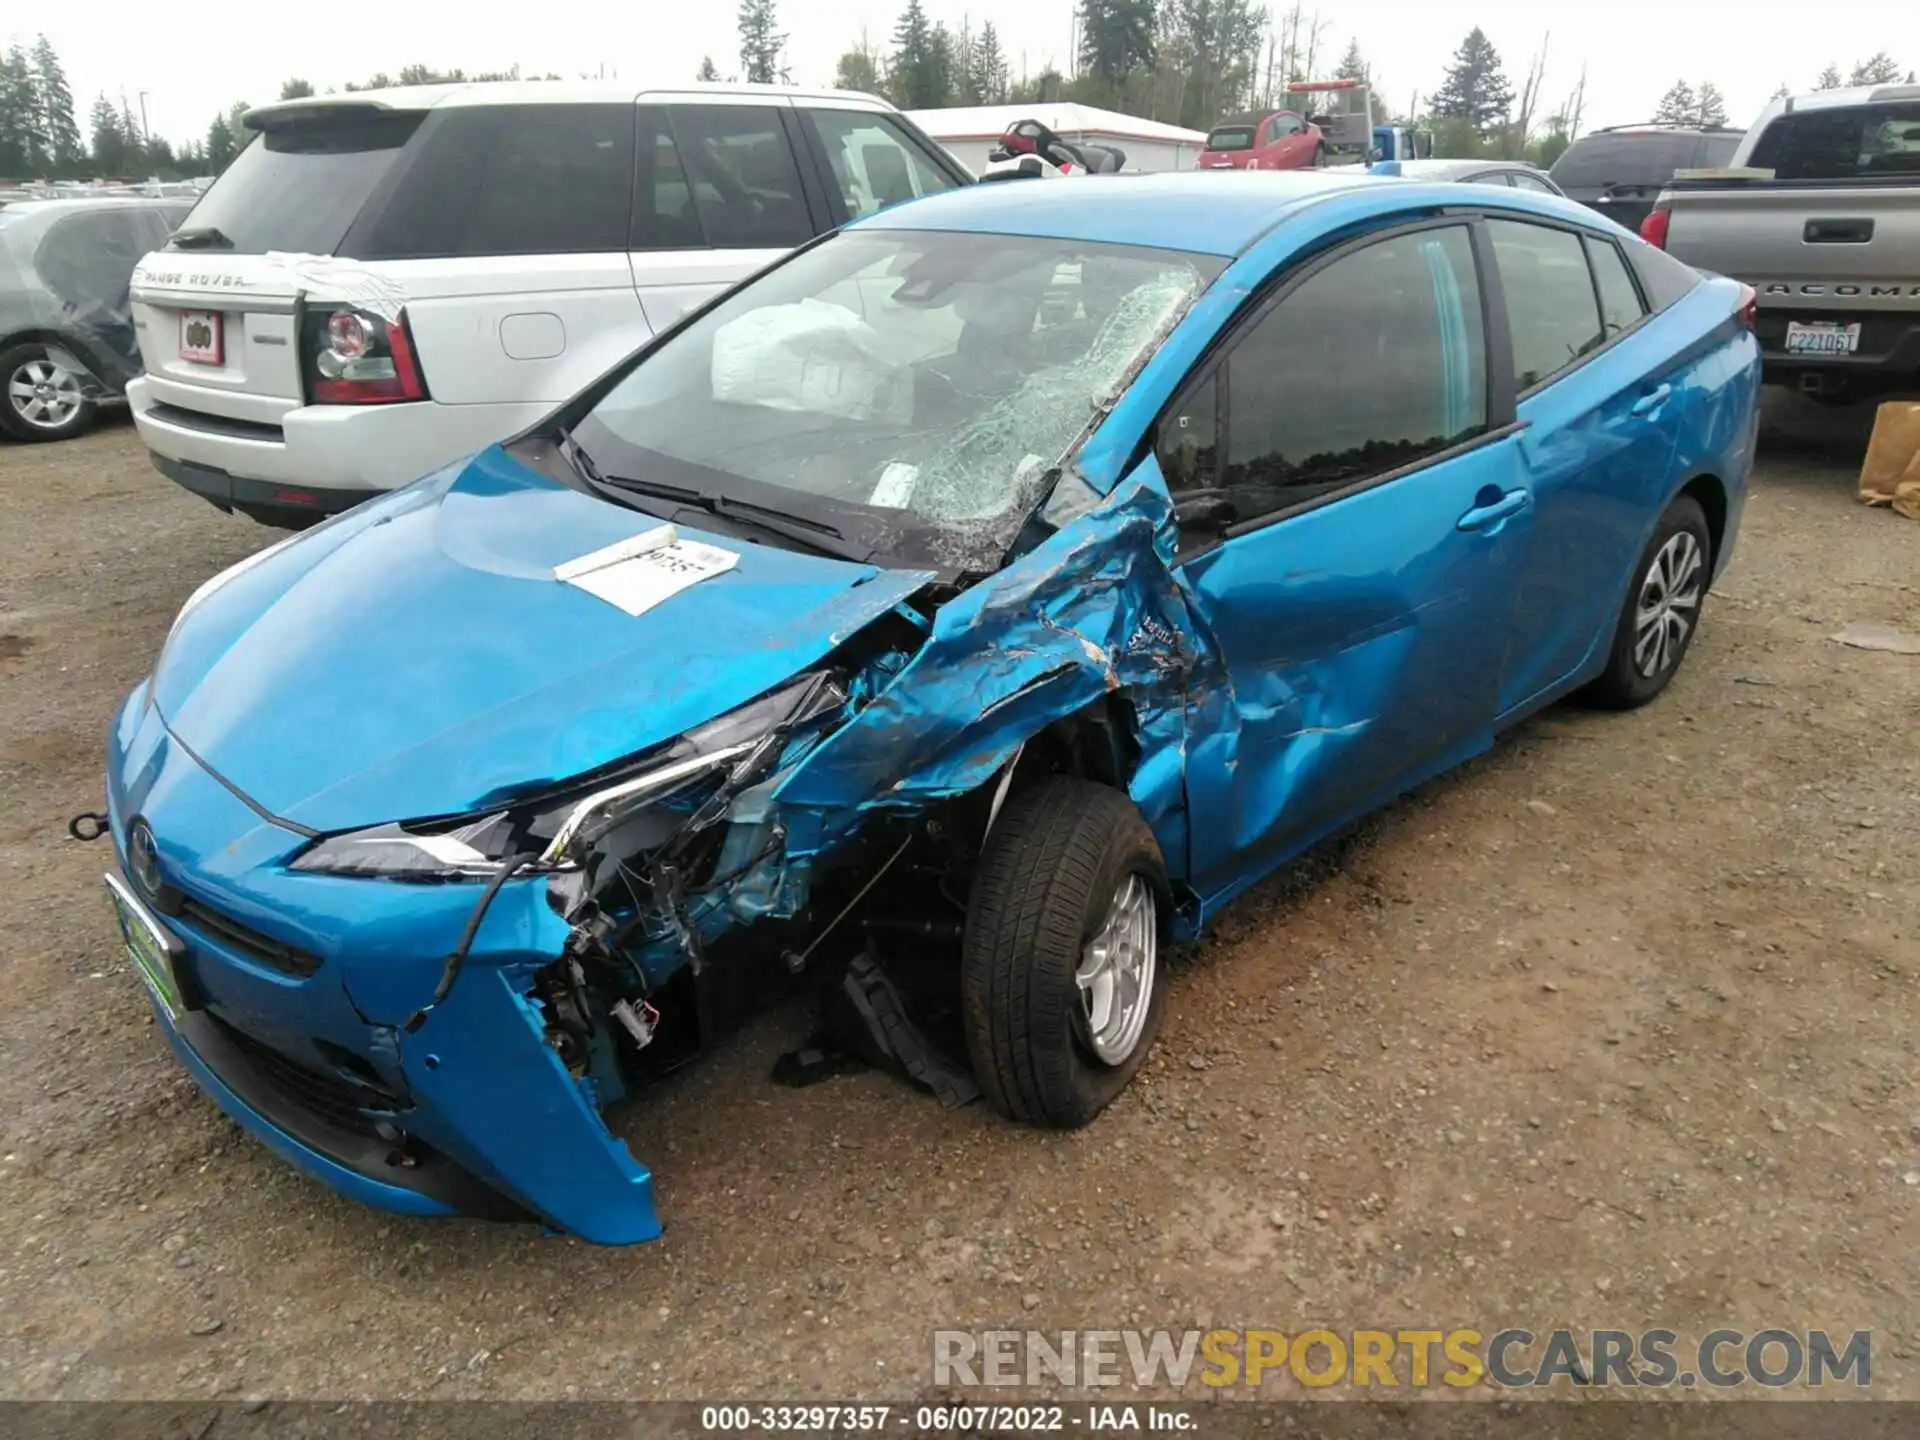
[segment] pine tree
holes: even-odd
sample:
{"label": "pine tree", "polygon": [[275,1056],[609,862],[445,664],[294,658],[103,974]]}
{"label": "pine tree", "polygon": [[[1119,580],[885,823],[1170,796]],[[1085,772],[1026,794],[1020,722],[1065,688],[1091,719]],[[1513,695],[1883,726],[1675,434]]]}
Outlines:
{"label": "pine tree", "polygon": [[719,82],[722,78],[710,56],[703,56],[695,77],[696,81],[703,83],[710,83]]}
{"label": "pine tree", "polygon": [[1680,79],[1661,98],[1652,117],[1655,124],[1678,126],[1694,125],[1700,102],[1691,85]]}
{"label": "pine tree", "polygon": [[1703,127],[1725,126],[1728,122],[1728,113],[1724,98],[1716,86],[1710,82],[1703,82],[1698,89],[1695,116],[1695,123]]}
{"label": "pine tree", "polygon": [[1005,104],[1008,92],[1008,78],[1007,65],[995,27],[989,20],[974,39],[968,60],[970,89],[979,95],[981,104]]}
{"label": "pine tree", "polygon": [[85,167],[85,155],[76,121],[72,94],[61,63],[45,35],[39,35],[32,53],[33,80],[39,119],[39,128],[52,171],[57,174],[78,175]]}
{"label": "pine tree", "polygon": [[126,139],[126,167],[132,172],[144,176],[147,170],[145,137],[144,130],[137,118],[124,92],[121,97],[120,115],[122,131]]}
{"label": "pine tree", "polygon": [[216,115],[210,124],[205,144],[205,162],[210,172],[217,175],[225,169],[239,151],[236,137],[225,113]]}
{"label": "pine tree", "polygon": [[1815,82],[1815,90],[1822,91],[1840,88],[1843,82],[1840,73],[1835,65],[1829,64],[1820,73]]}
{"label": "pine tree", "polygon": [[283,101],[311,97],[315,94],[313,85],[304,79],[295,77],[284,80],[278,97]]}
{"label": "pine tree", "polygon": [[1899,83],[1901,79],[1901,69],[1887,52],[1881,50],[1865,61],[1856,63],[1849,77],[1848,84],[1856,86],[1879,85]]}
{"label": "pine tree", "polygon": [[1370,86],[1371,82],[1370,68],[1363,56],[1356,38],[1350,44],[1335,72],[1335,78],[1354,80]]}
{"label": "pine tree", "polygon": [[1430,115],[1436,120],[1459,120],[1486,138],[1505,124],[1513,101],[1511,86],[1504,75],[1498,53],[1477,25],[1462,43],[1449,66],[1442,84],[1430,103]]}
{"label": "pine tree", "polygon": [[741,0],[738,11],[738,24],[742,78],[750,83],[774,84],[779,76],[781,56],[786,37],[778,33],[775,0]]}
{"label": "pine tree", "polygon": [[1783,81],[1769,97],[1769,102],[1783,100],[1789,97],[1791,93],[1787,84]]}
{"label": "pine tree", "polygon": [[119,111],[103,94],[97,97],[90,110],[91,157],[96,175],[106,179],[126,173],[127,139]]}
{"label": "pine tree", "polygon": [[44,174],[49,167],[48,144],[41,127],[39,102],[33,69],[21,47],[16,45],[0,57],[0,176],[24,178]]}
{"label": "pine tree", "polygon": [[909,0],[896,25],[893,53],[889,60],[887,79],[890,99],[902,108],[911,109],[935,108],[943,104],[946,97],[940,84],[939,61],[934,48],[934,31],[920,0]]}

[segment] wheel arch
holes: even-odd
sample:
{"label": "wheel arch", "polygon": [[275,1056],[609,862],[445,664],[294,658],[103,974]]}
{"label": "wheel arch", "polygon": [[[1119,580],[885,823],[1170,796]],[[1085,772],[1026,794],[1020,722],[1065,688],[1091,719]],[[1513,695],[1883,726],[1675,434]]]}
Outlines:
{"label": "wheel arch", "polygon": [[1691,497],[1699,504],[1706,517],[1709,532],[1710,552],[1708,572],[1709,584],[1717,572],[1723,549],[1729,510],[1729,502],[1724,484],[1718,476],[1704,472],[1689,479],[1676,494]]}

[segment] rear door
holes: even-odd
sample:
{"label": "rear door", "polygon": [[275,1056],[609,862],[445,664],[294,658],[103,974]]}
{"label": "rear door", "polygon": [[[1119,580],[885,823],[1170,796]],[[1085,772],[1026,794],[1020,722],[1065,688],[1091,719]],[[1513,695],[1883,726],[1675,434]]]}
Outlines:
{"label": "rear door", "polygon": [[629,243],[630,275],[648,326],[657,333],[724,289],[778,259],[828,225],[818,197],[811,196],[792,140],[793,107],[785,98],[691,94],[643,101],[637,108],[633,198]]}
{"label": "rear door", "polygon": [[1533,499],[1533,521],[1520,562],[1518,594],[1500,689],[1500,714],[1523,708],[1575,675],[1613,630],[1619,587],[1669,486],[1680,413],[1687,404],[1680,351],[1645,324],[1648,308],[1616,242],[1544,221],[1490,215],[1486,226],[1504,297],[1523,460]]}
{"label": "rear door", "polygon": [[[194,387],[194,405],[235,418],[277,423],[286,410],[305,403],[294,322],[299,283],[271,253],[310,257],[333,255],[368,201],[389,184],[428,112],[345,103],[306,113],[287,112],[243,150],[183,221],[171,247],[145,257],[135,274],[131,297],[140,350],[149,375]],[[190,329],[194,338],[218,343],[182,347]]]}

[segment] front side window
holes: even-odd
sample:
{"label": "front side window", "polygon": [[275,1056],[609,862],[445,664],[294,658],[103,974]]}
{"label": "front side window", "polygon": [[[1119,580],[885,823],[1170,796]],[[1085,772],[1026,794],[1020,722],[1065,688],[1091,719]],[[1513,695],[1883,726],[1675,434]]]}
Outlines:
{"label": "front side window", "polygon": [[[1480,295],[1468,231],[1459,225],[1386,238],[1332,262],[1300,283],[1236,340],[1216,375],[1225,385],[1225,432],[1215,484],[1222,488],[1240,520],[1273,513],[1406,466],[1483,432],[1487,423],[1486,359]],[[1206,450],[1198,445],[1186,472],[1200,477]],[[1160,443],[1164,469],[1170,436],[1163,421]]]}
{"label": "front side window", "polygon": [[889,206],[952,188],[956,182],[935,167],[907,138],[889,117],[869,112],[804,109],[799,112],[803,123],[811,127],[821,143],[849,218],[863,218]]}
{"label": "front side window", "polygon": [[1505,295],[1511,333],[1516,387],[1524,391],[1549,379],[1599,346],[1605,340],[1582,239],[1577,233],[1524,222],[1490,219],[1488,227]]}
{"label": "front side window", "polygon": [[826,524],[886,555],[959,569],[992,567],[1068,457],[1225,262],[1213,257],[1076,241],[961,233],[850,230],[836,235],[745,286],[648,353],[578,426],[577,439],[605,475],[747,501]]}

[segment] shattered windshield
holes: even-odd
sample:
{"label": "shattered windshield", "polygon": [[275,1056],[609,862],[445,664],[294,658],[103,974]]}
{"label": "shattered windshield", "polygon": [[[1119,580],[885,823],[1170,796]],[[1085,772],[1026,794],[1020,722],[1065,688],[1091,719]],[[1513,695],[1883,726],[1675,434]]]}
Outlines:
{"label": "shattered windshield", "polygon": [[576,428],[576,439],[608,479],[678,486],[792,514],[860,539],[881,555],[960,570],[997,564],[1064,459],[1223,265],[1214,257],[1056,239],[883,230],[839,234],[753,282],[647,355]]}

